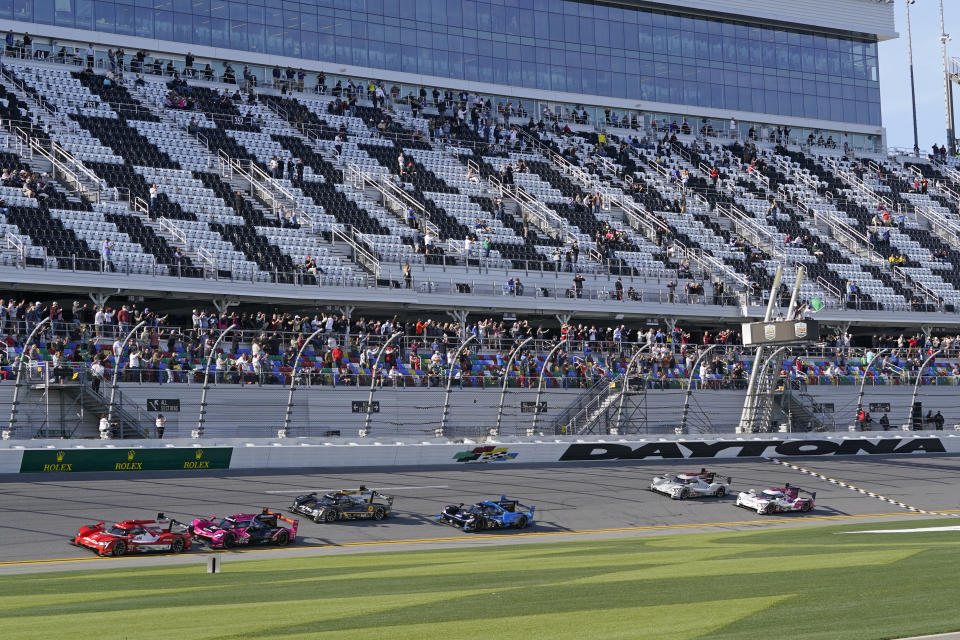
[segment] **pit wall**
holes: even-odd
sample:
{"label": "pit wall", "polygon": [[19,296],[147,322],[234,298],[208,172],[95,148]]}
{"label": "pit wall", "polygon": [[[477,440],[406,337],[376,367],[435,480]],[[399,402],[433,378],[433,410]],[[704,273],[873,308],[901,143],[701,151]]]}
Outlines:
{"label": "pit wall", "polygon": [[77,445],[70,441],[7,441],[0,443],[0,473],[35,473],[59,475],[97,471],[134,474],[150,471],[177,471],[189,474],[215,469],[269,469],[306,468],[316,471],[354,467],[392,467],[457,466],[598,461],[693,460],[703,464],[712,459],[887,455],[914,456],[942,453],[960,453],[960,434],[928,433],[865,437],[812,434],[755,437],[701,438],[682,436],[643,439],[611,438],[501,439],[495,442],[403,441],[379,441],[303,439],[261,440],[231,439],[204,441],[202,445],[186,439],[165,441],[165,446],[157,448],[155,440],[128,440],[121,445],[110,442]]}

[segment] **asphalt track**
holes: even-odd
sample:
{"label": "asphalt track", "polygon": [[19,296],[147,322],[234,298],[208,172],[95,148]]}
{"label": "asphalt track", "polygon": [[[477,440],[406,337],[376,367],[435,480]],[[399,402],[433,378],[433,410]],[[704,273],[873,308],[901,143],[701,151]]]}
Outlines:
{"label": "asphalt track", "polygon": [[[217,471],[188,476],[163,472],[146,474],[20,475],[0,476],[0,573],[202,561],[204,547],[177,557],[158,555],[99,559],[90,551],[69,546],[68,540],[83,523],[153,517],[159,512],[188,523],[193,517],[257,511],[262,507],[284,510],[297,493],[357,488],[361,483],[396,496],[393,516],[384,522],[356,521],[320,525],[302,518],[297,545],[281,549],[262,547],[226,552],[223,559],[264,557],[264,553],[292,555],[484,545],[569,539],[606,538],[711,530],[728,530],[899,519],[912,520],[929,518],[863,493],[768,461],[719,460],[714,463],[641,461],[518,465],[509,462],[428,469],[362,469],[323,473],[307,470],[268,472]],[[794,464],[921,509],[960,516],[955,488],[960,456],[792,458]],[[734,496],[677,501],[644,490],[653,475],[667,471],[696,471],[701,466],[733,478],[733,491],[782,485],[787,482],[817,492],[817,507],[812,513],[765,516],[734,507]],[[536,524],[528,530],[470,534],[434,524],[431,518],[446,504],[486,499],[506,494],[536,506]]]}

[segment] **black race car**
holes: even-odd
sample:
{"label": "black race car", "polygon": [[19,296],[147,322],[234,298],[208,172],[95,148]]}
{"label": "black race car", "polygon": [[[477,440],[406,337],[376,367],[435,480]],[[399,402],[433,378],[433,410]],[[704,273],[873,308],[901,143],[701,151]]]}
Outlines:
{"label": "black race car", "polygon": [[319,496],[315,493],[305,494],[295,498],[289,510],[292,513],[305,515],[317,523],[353,519],[366,519],[381,520],[391,515],[394,498],[362,486],[357,490],[343,490]]}

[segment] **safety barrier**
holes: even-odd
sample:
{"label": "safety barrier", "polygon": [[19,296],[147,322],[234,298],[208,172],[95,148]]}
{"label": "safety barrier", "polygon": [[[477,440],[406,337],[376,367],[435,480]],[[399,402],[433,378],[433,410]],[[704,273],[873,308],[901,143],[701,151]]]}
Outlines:
{"label": "safety barrier", "polygon": [[463,466],[477,464],[497,464],[689,460],[705,465],[711,459],[778,458],[866,455],[900,456],[960,452],[960,435],[907,434],[899,435],[833,437],[820,434],[795,434],[778,439],[771,434],[720,439],[699,439],[683,436],[642,439],[585,438],[509,439],[451,442],[447,440],[376,441],[307,439],[218,440],[201,447],[188,440],[171,441],[164,447],[155,447],[155,441],[124,441],[124,446],[80,444],[65,446],[62,441],[8,441],[0,451],[0,473],[70,473],[100,471],[134,474],[151,471],[179,471],[190,473],[215,469],[327,469],[357,467]]}

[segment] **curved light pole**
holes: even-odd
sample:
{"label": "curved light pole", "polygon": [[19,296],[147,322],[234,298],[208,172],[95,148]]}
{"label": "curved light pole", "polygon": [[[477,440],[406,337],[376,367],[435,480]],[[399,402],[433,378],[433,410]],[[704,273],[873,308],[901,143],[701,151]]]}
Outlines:
{"label": "curved light pole", "polygon": [[118,380],[124,351],[126,350],[127,345],[136,332],[146,324],[145,319],[132,328],[125,338],[121,345],[119,354],[114,354],[115,360],[114,372],[109,400],[107,421],[112,423],[112,416],[115,404],[115,396],[118,385]]}
{"label": "curved light pole", "polygon": [[[200,412],[198,418],[197,428],[193,437],[199,438],[203,436],[206,408],[206,399],[208,387],[209,373],[212,359],[218,347],[225,337],[232,331],[237,328],[237,324],[231,324],[227,329],[223,330],[218,338],[212,347],[205,364],[204,380],[201,397],[200,408]],[[242,382],[242,372],[240,372]]]}
{"label": "curved light pole", "polygon": [[859,388],[856,412],[858,416],[862,408],[862,401],[864,393],[864,388],[865,382],[868,376],[867,375],[875,362],[881,358],[884,354],[888,353],[892,350],[888,348],[880,351],[871,359],[863,373],[862,379]]}
{"label": "curved light pole", "polygon": [[300,361],[304,351],[313,339],[319,334],[323,332],[326,328],[322,328],[313,332],[304,342],[298,352],[292,368],[290,385],[287,405],[284,420],[283,431],[284,437],[287,437],[292,413],[293,396],[296,382],[296,376]]}
{"label": "curved light pole", "polygon": [[[689,375],[688,386],[685,396],[680,427],[680,433],[686,433],[686,426],[690,400],[692,393],[693,376],[697,370],[700,363],[707,354],[719,346],[724,346],[718,343],[710,346],[705,351],[701,352],[693,364]],[[703,387],[703,381],[701,378],[701,390]]]}
{"label": "curved light pole", "polygon": [[[448,363],[448,376],[445,394],[440,431],[440,436],[444,438],[446,430],[446,426],[449,410],[449,399],[453,375],[453,369],[454,365],[459,359],[460,355],[468,344],[477,339],[477,334],[472,334],[465,340],[461,344],[454,356],[454,361]],[[464,373],[461,369],[461,381]]]}
{"label": "curved light pole", "polygon": [[543,363],[538,381],[538,388],[534,410],[534,415],[532,427],[535,433],[540,413],[540,402],[545,376],[545,370],[554,355],[566,342],[566,340],[560,340],[547,355]]}
{"label": "curved light pole", "polygon": [[652,342],[647,342],[636,352],[628,363],[623,376],[624,380],[621,388],[616,421],[618,432],[622,427],[622,420],[623,408],[627,391],[629,384],[629,374],[639,358],[643,353],[652,347]]}
{"label": "curved light pole", "polygon": [[376,371],[385,349],[399,337],[404,334],[398,331],[394,333],[380,349],[377,354],[376,358],[371,368],[371,380],[364,427],[359,434],[360,437],[366,437],[369,432],[372,419],[372,415],[373,397],[376,379]]}
{"label": "curved light pole", "polygon": [[15,428],[16,415],[18,406],[18,397],[22,382],[22,374],[24,366],[24,360],[29,352],[32,343],[39,330],[45,325],[51,322],[49,316],[38,323],[28,336],[21,352],[17,367],[17,375],[11,405],[11,409],[8,426],[8,431],[5,435],[12,438]]}
{"label": "curved light pole", "polygon": [[[765,372],[773,359],[777,357],[779,354],[788,349],[787,345],[776,349],[765,359],[763,361],[762,365],[755,371],[751,371],[751,375],[757,374],[757,376],[764,375],[763,372]],[[753,432],[756,420],[756,412],[754,411],[750,425],[750,431]],[[754,394],[757,393],[754,388]]]}
{"label": "curved light pole", "polygon": [[908,420],[906,424],[911,426],[915,429],[915,424],[911,425],[910,419],[912,416],[913,407],[915,403],[920,383],[924,370],[931,361],[938,355],[944,351],[942,349],[936,351],[927,358],[920,367],[918,373],[914,386],[911,401],[908,410]]}
{"label": "curved light pole", "polygon": [[535,339],[532,335],[518,345],[512,352],[505,368],[504,373],[500,399],[495,430],[495,434],[498,438],[501,433],[501,425],[503,412],[503,408],[510,370],[516,358],[527,344]]}

